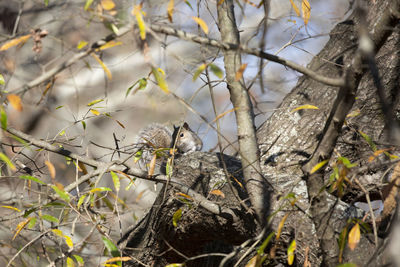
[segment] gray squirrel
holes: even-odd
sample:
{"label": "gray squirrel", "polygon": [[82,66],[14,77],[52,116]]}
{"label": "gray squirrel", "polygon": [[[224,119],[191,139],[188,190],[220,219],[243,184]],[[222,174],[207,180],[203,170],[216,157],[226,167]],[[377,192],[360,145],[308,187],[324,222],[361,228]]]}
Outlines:
{"label": "gray squirrel", "polygon": [[134,140],[136,151],[135,157],[140,169],[147,170],[151,161],[156,153],[157,156],[156,165],[157,163],[157,169],[162,171],[163,165],[166,161],[170,149],[175,147],[180,154],[201,150],[203,143],[196,133],[192,131],[186,122],[181,126],[175,127],[173,132],[166,126],[156,123],[152,123],[141,130]]}

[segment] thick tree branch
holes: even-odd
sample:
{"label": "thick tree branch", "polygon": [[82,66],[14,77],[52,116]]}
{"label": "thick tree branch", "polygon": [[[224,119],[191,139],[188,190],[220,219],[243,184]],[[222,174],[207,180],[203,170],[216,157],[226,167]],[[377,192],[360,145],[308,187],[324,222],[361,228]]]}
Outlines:
{"label": "thick tree branch", "polygon": [[[362,47],[363,42],[359,41],[359,48],[352,61],[348,66],[345,76],[346,78],[346,85],[340,88],[330,114],[323,131],[323,136],[309,162],[303,166],[303,170],[306,174],[309,197],[311,204],[311,211],[318,235],[321,241],[321,246],[324,252],[325,260],[325,264],[332,265],[336,263],[338,247],[335,238],[335,234],[332,228],[329,224],[329,216],[333,203],[326,192],[320,192],[324,187],[324,167],[317,172],[311,174],[310,171],[318,162],[332,158],[331,157],[346,117],[354,104],[355,98],[361,79],[366,72],[367,59]],[[390,2],[389,7],[378,22],[374,24],[371,34],[371,39],[374,43],[378,52],[392,31],[394,25],[400,20],[393,15],[392,10],[400,10],[400,0]],[[366,23],[365,16],[360,16],[360,24]]]}
{"label": "thick tree branch", "polygon": [[341,78],[330,78],[320,74],[308,68],[294,62],[272,54],[270,54],[256,48],[250,48],[240,43],[236,44],[226,40],[219,41],[214,39],[203,37],[180,30],[175,29],[170,27],[158,25],[151,25],[150,27],[153,31],[177,37],[183,40],[191,41],[197,43],[211,46],[225,50],[231,50],[248,54],[275,62],[281,64],[310,77],[310,78],[322,83],[330,86],[339,87],[344,85],[344,80]]}
{"label": "thick tree branch", "polygon": [[134,176],[138,178],[161,183],[171,183],[178,190],[192,197],[193,201],[208,211],[216,215],[236,221],[238,219],[234,212],[231,209],[223,207],[207,199],[203,196],[182,183],[173,179],[169,179],[164,175],[159,175],[155,177],[149,177],[146,172],[139,169],[128,167],[119,162],[103,162],[94,160],[85,156],[82,156],[62,148],[57,147],[45,141],[39,140],[31,136],[13,128],[8,127],[6,131],[11,134],[23,139],[33,145],[51,152],[69,157],[75,160],[96,168],[94,171],[82,176],[76,181],[65,187],[66,193],[71,191],[81,184],[87,182],[93,177],[109,171],[124,171],[126,174]]}
{"label": "thick tree branch", "polygon": [[[268,207],[268,192],[266,182],[262,176],[259,160],[259,153],[256,134],[255,132],[254,117],[252,106],[247,90],[242,81],[236,80],[236,73],[241,65],[241,57],[239,51],[231,50],[224,50],[224,59],[228,88],[230,92],[231,101],[235,109],[236,119],[238,127],[238,133],[239,151],[243,168],[245,184],[247,190],[253,207],[257,215],[260,224],[264,225]],[[235,44],[240,44],[239,33],[236,24],[233,7],[233,1],[227,0],[218,5],[218,18],[221,37],[224,42]]]}

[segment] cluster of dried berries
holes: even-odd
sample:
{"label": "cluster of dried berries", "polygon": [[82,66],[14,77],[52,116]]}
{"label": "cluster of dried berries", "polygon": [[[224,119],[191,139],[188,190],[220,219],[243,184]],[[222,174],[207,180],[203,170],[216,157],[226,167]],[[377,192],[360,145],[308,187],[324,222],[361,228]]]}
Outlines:
{"label": "cluster of dried berries", "polygon": [[40,53],[42,49],[42,38],[46,37],[48,35],[48,31],[47,30],[35,29],[36,30],[32,29],[30,30],[32,38],[34,42],[34,45],[32,49],[35,53]]}

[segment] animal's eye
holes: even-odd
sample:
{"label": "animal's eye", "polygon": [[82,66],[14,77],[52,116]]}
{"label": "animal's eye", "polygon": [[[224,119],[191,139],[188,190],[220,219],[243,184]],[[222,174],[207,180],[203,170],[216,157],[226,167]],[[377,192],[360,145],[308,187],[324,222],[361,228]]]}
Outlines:
{"label": "animal's eye", "polygon": [[180,136],[181,138],[184,137],[184,133],[180,133]]}

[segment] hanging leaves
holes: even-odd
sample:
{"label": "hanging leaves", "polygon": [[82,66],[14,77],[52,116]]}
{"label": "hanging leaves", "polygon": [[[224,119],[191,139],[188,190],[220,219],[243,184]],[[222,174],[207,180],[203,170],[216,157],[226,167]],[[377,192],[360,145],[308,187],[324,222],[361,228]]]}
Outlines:
{"label": "hanging leaves", "polygon": [[308,0],[303,0],[302,3],[302,12],[303,16],[304,24],[307,25],[310,17],[311,12],[311,8],[309,3]]}
{"label": "hanging leaves", "polygon": [[247,67],[247,64],[245,63],[243,64],[242,64],[237,72],[236,71],[235,77],[235,81],[238,81],[242,79],[243,75],[244,72]]}
{"label": "hanging leaves", "polygon": [[0,106],[0,118],[1,128],[5,130],[6,128],[7,130],[7,115],[3,107],[4,106]]}
{"label": "hanging leaves", "polygon": [[4,85],[5,83],[5,82],[4,78],[2,74],[0,74],[0,85]]}
{"label": "hanging leaves", "polygon": [[288,259],[287,257],[288,263],[290,265],[292,265],[294,261],[295,253],[294,253],[296,249],[296,242],[294,239],[289,246],[287,250]]}
{"label": "hanging leaves", "polygon": [[174,6],[174,0],[170,0],[167,8],[167,12],[168,18],[171,23],[173,22],[173,18]]}
{"label": "hanging leaves", "polygon": [[107,76],[110,81],[112,79],[112,75],[110,71],[106,66],[104,63],[96,54],[93,53],[91,54],[96,61],[100,64]]}
{"label": "hanging leaves", "polygon": [[11,161],[4,153],[0,152],[0,160],[6,163],[8,166],[12,171],[16,171],[16,167],[14,165]]}
{"label": "hanging leaves", "polygon": [[159,68],[157,69],[153,67],[152,70],[153,75],[156,80],[156,81],[158,85],[164,92],[168,94],[169,92],[168,85],[165,80],[164,78],[165,74],[163,70]]}
{"label": "hanging leaves", "polygon": [[115,7],[115,3],[111,0],[101,0],[101,4],[103,8],[103,9],[108,10],[110,10],[114,8]]}
{"label": "hanging leaves", "polygon": [[0,47],[0,51],[4,51],[10,48],[19,44],[22,44],[26,42],[31,36],[31,34],[29,34],[11,40],[7,42]]}
{"label": "hanging leaves", "polygon": [[290,0],[292,6],[294,10],[298,17],[299,15],[300,17],[300,12],[298,8],[294,2],[293,0]]}
{"label": "hanging leaves", "polygon": [[182,216],[182,209],[178,209],[173,215],[173,226],[176,227],[178,226],[178,223]]}
{"label": "hanging leaves", "polygon": [[143,7],[140,5],[135,5],[132,11],[132,13],[136,18],[136,19],[138,26],[140,34],[141,39],[144,40],[146,39],[146,27],[143,18],[143,13],[141,9]]}
{"label": "hanging leaves", "polygon": [[51,162],[46,160],[45,163],[49,171],[50,175],[53,181],[55,178],[56,174],[56,170],[54,166]]}
{"label": "hanging leaves", "polygon": [[16,228],[16,232],[13,237],[12,240],[14,240],[25,226],[29,223],[32,218],[33,217],[30,217],[25,220],[19,223]]}
{"label": "hanging leaves", "polygon": [[193,20],[198,24],[205,34],[208,34],[209,30],[207,24],[206,25],[205,21],[198,17],[192,17]]}
{"label": "hanging leaves", "polygon": [[13,94],[9,94],[8,96],[7,94],[7,99],[13,108],[18,111],[22,111],[23,109],[21,98],[17,95]]}
{"label": "hanging leaves", "polygon": [[360,227],[358,223],[356,223],[350,231],[348,237],[348,244],[349,248],[353,251],[356,247],[360,240]]}

